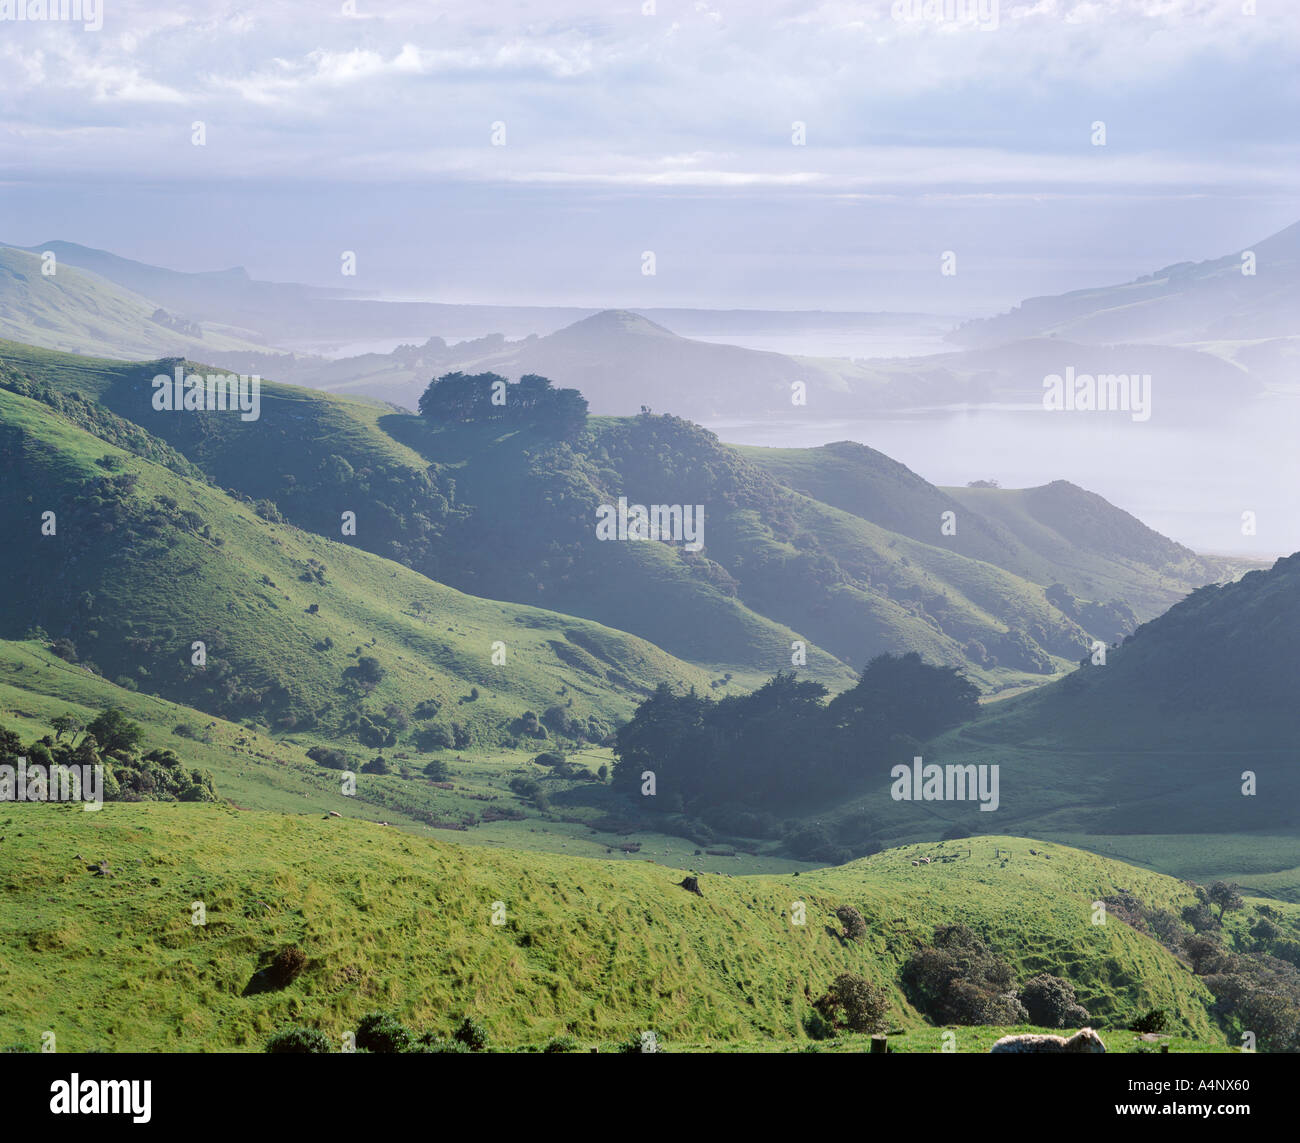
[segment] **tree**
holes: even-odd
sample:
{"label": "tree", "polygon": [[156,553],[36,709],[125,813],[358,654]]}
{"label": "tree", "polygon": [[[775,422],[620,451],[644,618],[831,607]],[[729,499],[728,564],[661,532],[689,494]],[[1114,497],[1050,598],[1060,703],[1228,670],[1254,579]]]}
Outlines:
{"label": "tree", "polygon": [[355,665],[344,670],[343,675],[354,682],[364,690],[368,692],[374,689],[385,677],[386,672],[377,659],[370,656],[361,656]]}
{"label": "tree", "polygon": [[1033,1023],[1045,1027],[1080,1027],[1088,1023],[1089,1014],[1077,1001],[1073,986],[1065,979],[1045,974],[1041,974],[1030,979],[1021,989],[1018,997]]}
{"label": "tree", "polygon": [[68,733],[70,737],[75,737],[82,727],[80,721],[70,713],[53,717],[50,721],[51,728],[55,731],[55,742],[60,741],[64,733]]}
{"label": "tree", "polygon": [[1217,906],[1219,910],[1219,919],[1222,923],[1224,912],[1240,910],[1244,905],[1244,901],[1240,894],[1238,884],[1221,881],[1217,881],[1208,888],[1208,897],[1211,904]]}
{"label": "tree", "polygon": [[102,711],[87,727],[88,736],[93,736],[102,751],[111,753],[118,752],[129,752],[135,749],[143,739],[143,730],[138,724],[131,722],[116,708],[109,707]]}
{"label": "tree", "polygon": [[827,992],[813,1004],[820,1014],[833,1024],[855,1032],[870,1032],[881,1026],[888,1011],[888,997],[884,990],[861,977],[847,972],[836,977]]}

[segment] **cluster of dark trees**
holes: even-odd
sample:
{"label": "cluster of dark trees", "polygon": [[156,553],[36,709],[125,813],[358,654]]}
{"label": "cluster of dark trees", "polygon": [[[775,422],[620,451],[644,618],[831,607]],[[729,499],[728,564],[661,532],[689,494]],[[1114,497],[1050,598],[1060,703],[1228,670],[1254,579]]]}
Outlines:
{"label": "cluster of dark trees", "polygon": [[1015,972],[1008,963],[963,923],[936,926],[931,943],[918,948],[905,963],[901,974],[903,987],[911,1003],[938,1024],[1015,1024],[1030,1023],[1048,1027],[1082,1027],[1090,1021],[1089,1013],[1077,1001],[1072,984],[1061,978],[1041,973],[1017,988]]}
{"label": "cluster of dark trees", "polygon": [[165,749],[142,750],[143,729],[115,708],[107,708],[87,723],[69,714],[50,719],[51,732],[24,746],[18,734],[0,725],[0,764],[17,767],[18,758],[25,758],[28,766],[103,766],[103,798],[107,801],[167,800],[172,801],[217,801],[217,795],[210,772],[189,768],[173,751]]}
{"label": "cluster of dark trees", "polygon": [[[784,671],[750,694],[716,700],[692,690],[680,695],[662,683],[616,734],[613,785],[645,807],[667,813],[688,813],[708,818],[710,809],[740,805],[764,810],[831,796],[861,787],[865,781],[886,777],[890,767],[921,752],[919,742],[976,714],[978,690],[954,668],[926,665],[915,652],[897,656],[886,654],[871,660],[854,687],[826,703],[827,687]],[[654,773],[655,797],[640,797],[645,771]]]}
{"label": "cluster of dark trees", "polygon": [[440,424],[493,422],[536,429],[546,434],[569,440],[585,430],[588,402],[577,389],[555,389],[550,380],[537,374],[523,375],[515,385],[495,373],[466,374],[458,371],[446,374],[430,382],[417,404],[420,415]]}

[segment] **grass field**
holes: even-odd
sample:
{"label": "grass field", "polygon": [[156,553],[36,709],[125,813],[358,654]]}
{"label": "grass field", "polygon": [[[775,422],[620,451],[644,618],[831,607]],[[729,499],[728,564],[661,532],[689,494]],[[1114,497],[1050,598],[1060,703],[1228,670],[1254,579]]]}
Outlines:
{"label": "grass field", "polygon": [[[448,1032],[467,1013],[481,1019],[501,1047],[521,1047],[567,1032],[583,1042],[611,1042],[653,1028],[667,1046],[799,1048],[807,1044],[801,1020],[837,972],[854,971],[885,986],[892,997],[891,1026],[906,1031],[900,1050],[932,1050],[935,1038],[898,989],[901,961],[939,922],[961,920],[976,929],[1025,976],[1048,970],[1071,978],[1096,1027],[1120,1026],[1153,1006],[1169,1011],[1172,1034],[1208,1050],[1226,1046],[1206,1013],[1207,990],[1156,943],[1119,922],[1090,924],[1090,902],[1122,885],[1154,903],[1191,899],[1180,883],[1079,851],[1007,837],[889,851],[847,866],[793,876],[702,876],[703,899],[676,886],[681,871],[643,860],[622,862],[454,845],[355,820],[245,812],[226,806],[118,803],[93,813],[70,807],[13,805],[0,813],[0,993],[9,998],[0,1017],[0,1045],[31,1046],[52,1029],[62,1050],[259,1050],[270,1031],[301,1022],[341,1037],[369,1010],[391,1010],[413,1027]],[[275,950],[297,944],[309,958],[304,975],[282,991],[249,987]],[[835,933],[834,909],[844,903],[861,909],[870,930],[862,942],[845,944]],[[958,1050],[982,1051],[992,1029],[958,1030]],[[953,855],[950,864],[910,865],[919,852]],[[192,924],[195,901],[204,903],[206,924]],[[96,877],[86,866],[102,860],[112,872]],[[797,902],[806,908],[806,924],[792,923]]]}

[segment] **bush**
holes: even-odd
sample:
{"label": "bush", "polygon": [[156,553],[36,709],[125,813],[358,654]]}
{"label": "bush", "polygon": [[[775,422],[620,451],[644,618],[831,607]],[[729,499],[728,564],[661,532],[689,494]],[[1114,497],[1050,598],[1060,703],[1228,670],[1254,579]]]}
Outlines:
{"label": "bush", "polygon": [[1039,1026],[1051,1028],[1085,1026],[1089,1020],[1088,1012],[1078,1004],[1073,987],[1068,981],[1054,976],[1043,974],[1031,978],[1020,991],[1018,998],[1028,1014],[1029,1021]]}
{"label": "bush", "polygon": [[450,775],[449,769],[445,762],[439,760],[435,760],[428,763],[424,768],[424,776],[432,781],[446,781]]}
{"label": "bush", "polygon": [[633,1032],[624,1040],[619,1043],[615,1050],[617,1054],[647,1054],[661,1052],[662,1048],[658,1034],[652,1030],[647,1030],[643,1032]]}
{"label": "bush", "polygon": [[903,987],[914,1006],[938,1024],[1023,1023],[1029,1019],[1025,1008],[1012,992],[1014,977],[1011,968],[963,924],[936,926],[932,945],[919,948],[904,964],[902,974]]}
{"label": "bush", "polygon": [[284,988],[299,976],[306,964],[306,956],[297,946],[288,946],[277,953],[267,971],[268,978],[274,987]]}
{"label": "bush", "polygon": [[410,1051],[414,1043],[414,1037],[411,1031],[390,1014],[382,1013],[371,1013],[364,1017],[358,1027],[356,1035],[356,1047],[373,1052],[392,1054]]}
{"label": "bush", "polygon": [[818,1010],[814,1009],[805,1016],[803,1024],[806,1033],[813,1041],[822,1041],[832,1038],[836,1035],[835,1027]]}
{"label": "bush", "polygon": [[465,1044],[453,1039],[448,1039],[430,1034],[426,1034],[421,1037],[416,1046],[412,1051],[423,1054],[439,1054],[446,1053],[455,1054],[468,1053],[472,1050]]}
{"label": "bush", "polygon": [[836,917],[844,927],[843,937],[848,940],[857,941],[866,936],[868,931],[865,920],[859,911],[851,906],[841,906],[836,911]]}
{"label": "bush", "polygon": [[570,1035],[564,1034],[553,1038],[543,1047],[542,1051],[547,1054],[568,1053],[580,1051],[577,1041]]}
{"label": "bush", "polygon": [[415,733],[414,743],[419,751],[427,753],[436,750],[453,748],[454,738],[452,731],[445,727],[435,724],[423,728]]}
{"label": "bush", "polygon": [[345,770],[349,768],[347,756],[342,752],[324,747],[317,746],[306,750],[307,757],[324,767],[336,770]]}
{"label": "bush", "polygon": [[814,1005],[821,1015],[834,1025],[856,1032],[870,1032],[882,1025],[888,1010],[888,997],[884,990],[861,977],[847,972],[836,977],[829,989]]}
{"label": "bush", "polygon": [[466,1016],[453,1035],[454,1039],[472,1051],[482,1051],[486,1049],[489,1043],[489,1038],[485,1028],[471,1017]]}
{"label": "bush", "polygon": [[1163,1031],[1167,1025],[1167,1015],[1164,1010],[1153,1009],[1145,1015],[1134,1021],[1130,1029],[1141,1034],[1158,1033]]}
{"label": "bush", "polygon": [[327,1054],[333,1052],[333,1047],[327,1036],[318,1030],[304,1027],[292,1027],[276,1033],[267,1041],[265,1052],[272,1054]]}

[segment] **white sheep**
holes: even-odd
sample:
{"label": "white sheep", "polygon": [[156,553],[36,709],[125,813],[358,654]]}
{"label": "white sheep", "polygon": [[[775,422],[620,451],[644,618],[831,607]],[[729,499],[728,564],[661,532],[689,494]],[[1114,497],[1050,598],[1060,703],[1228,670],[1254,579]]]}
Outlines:
{"label": "white sheep", "polygon": [[1026,1034],[1005,1036],[995,1042],[990,1053],[1036,1053],[1040,1052],[1099,1054],[1107,1052],[1104,1043],[1093,1029],[1086,1027],[1069,1037],[1046,1034]]}

